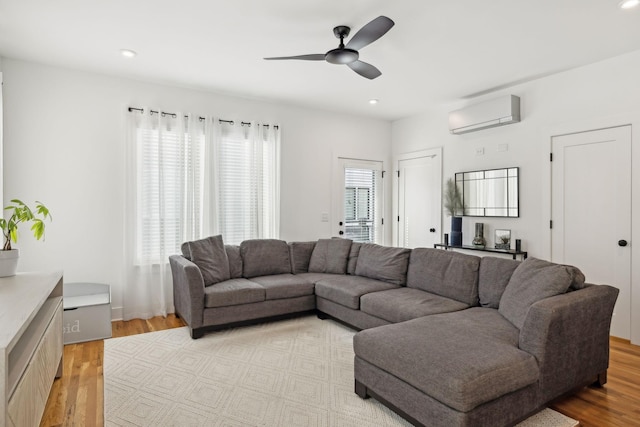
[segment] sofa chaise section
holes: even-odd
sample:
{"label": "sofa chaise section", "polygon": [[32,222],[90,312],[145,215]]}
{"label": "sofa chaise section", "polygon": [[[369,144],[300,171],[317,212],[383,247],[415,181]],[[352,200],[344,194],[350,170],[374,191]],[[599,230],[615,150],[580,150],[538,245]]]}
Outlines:
{"label": "sofa chaise section", "polygon": [[[484,259],[480,260],[478,296],[482,306],[449,313],[432,315],[409,321],[359,332],[354,338],[356,393],[364,398],[375,397],[416,425],[483,426],[505,426],[517,423],[543,407],[551,400],[595,381],[604,385],[608,366],[609,330],[612,313],[618,292],[616,288],[604,285],[587,285],[577,269],[530,258],[522,263],[512,264],[510,260]],[[491,270],[508,273],[508,279],[491,274]]]}

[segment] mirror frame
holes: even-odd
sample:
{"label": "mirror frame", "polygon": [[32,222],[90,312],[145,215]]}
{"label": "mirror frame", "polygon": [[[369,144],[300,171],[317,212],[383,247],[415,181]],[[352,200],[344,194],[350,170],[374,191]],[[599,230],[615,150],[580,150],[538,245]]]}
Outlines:
{"label": "mirror frame", "polygon": [[[520,176],[519,167],[510,167],[508,168],[502,168],[461,172],[455,173],[455,182],[460,192],[462,199],[462,211],[456,212],[456,216],[479,217],[519,218],[519,178]],[[469,215],[465,198],[471,181],[486,180],[491,179],[505,179],[506,199],[507,206],[482,206],[472,207],[476,210],[483,210],[485,214],[481,215],[477,214]],[[510,200],[509,197],[510,194],[509,189],[510,178],[515,178],[515,183],[516,189],[515,200]],[[497,171],[505,171],[505,176],[500,178],[486,178],[487,172],[494,172]],[[507,215],[496,215],[486,214],[486,209],[501,209],[506,211]],[[481,178],[465,179],[469,174],[481,174]],[[514,205],[509,205],[514,202]],[[513,214],[508,214],[513,211]]]}

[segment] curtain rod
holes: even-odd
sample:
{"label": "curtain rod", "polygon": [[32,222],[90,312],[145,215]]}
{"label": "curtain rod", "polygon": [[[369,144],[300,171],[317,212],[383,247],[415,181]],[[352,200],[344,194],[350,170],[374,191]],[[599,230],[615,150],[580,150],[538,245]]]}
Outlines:
{"label": "curtain rod", "polygon": [[[174,118],[178,117],[176,113],[172,113],[152,110],[150,109],[150,114],[161,114],[161,116],[171,116]],[[128,107],[128,112],[137,111],[144,112],[144,108]],[[236,123],[232,120],[217,119],[221,123],[227,123],[233,125]],[[250,122],[241,121],[241,126],[248,125],[246,126],[251,126]],[[198,116],[199,121],[203,121],[206,119],[202,116]],[[264,127],[271,127],[267,124],[263,124]],[[274,128],[279,130],[279,126],[275,125]],[[184,117],[187,118],[186,114]]]}

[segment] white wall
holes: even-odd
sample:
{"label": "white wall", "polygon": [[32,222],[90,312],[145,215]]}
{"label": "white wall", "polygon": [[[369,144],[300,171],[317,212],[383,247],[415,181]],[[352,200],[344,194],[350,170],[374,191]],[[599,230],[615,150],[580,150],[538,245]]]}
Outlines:
{"label": "white wall", "polygon": [[63,269],[66,282],[90,281],[112,284],[114,319],[122,303],[124,198],[125,180],[124,120],[126,107],[146,106],[171,112],[189,112],[236,120],[262,120],[280,124],[282,129],[281,239],[304,240],[331,236],[332,217],[328,223],[321,222],[321,212],[331,213],[331,172],[334,156],[360,156],[390,163],[391,126],[389,122],[227,96],[181,88],[165,86],[46,66],[3,57],[2,68],[4,79],[4,202],[17,197],[29,202],[40,200],[52,210],[53,222],[47,225],[46,242],[36,242],[24,228],[18,246],[21,250],[19,271]]}
{"label": "white wall", "polygon": [[[523,247],[531,256],[550,259],[550,166],[549,157],[551,136],[566,133],[631,123],[633,127],[632,146],[637,147],[640,142],[640,85],[637,78],[640,73],[640,51],[551,76],[466,102],[444,105],[423,114],[394,122],[392,126],[392,155],[433,147],[443,146],[443,178],[448,178],[461,171],[518,166],[520,170],[520,219],[463,218],[463,240],[468,245],[473,237],[473,223],[485,222],[485,236],[489,237],[495,228],[512,229],[512,239],[522,238]],[[467,104],[493,98],[505,94],[514,94],[521,97],[522,123],[456,136],[448,133],[448,112],[462,107]],[[632,250],[632,326],[632,341],[640,344],[640,250]],[[632,176],[632,241],[640,242],[640,173]],[[640,170],[640,151],[633,148],[632,170]],[[496,148],[501,144],[508,144],[508,152],[498,152]],[[476,148],[484,148],[484,155],[476,155]],[[443,229],[449,229],[449,219],[445,217]],[[604,217],[603,226],[608,226]]]}

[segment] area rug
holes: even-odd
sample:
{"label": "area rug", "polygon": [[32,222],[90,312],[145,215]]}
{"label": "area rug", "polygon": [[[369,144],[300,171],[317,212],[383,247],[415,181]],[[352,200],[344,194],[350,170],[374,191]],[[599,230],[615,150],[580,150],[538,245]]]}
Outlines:
{"label": "area rug", "polygon": [[[192,340],[186,327],[105,340],[104,347],[104,405],[106,426],[296,426],[305,427],[354,426],[411,426],[407,422],[374,399],[361,400],[354,392],[352,339],[355,332],[331,320],[322,321],[313,316],[299,318],[210,333],[197,340]],[[578,424],[575,420],[548,409],[523,422],[522,427],[571,427]]]}

